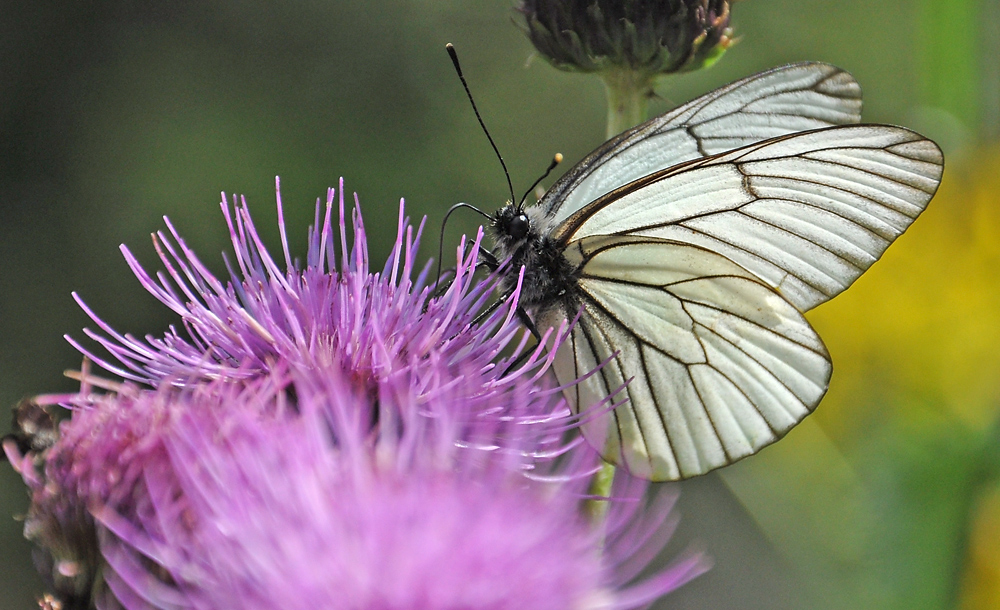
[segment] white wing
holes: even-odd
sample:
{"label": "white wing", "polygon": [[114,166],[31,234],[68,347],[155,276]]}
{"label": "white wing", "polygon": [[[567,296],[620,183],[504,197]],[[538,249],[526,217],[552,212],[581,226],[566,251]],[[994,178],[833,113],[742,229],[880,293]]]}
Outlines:
{"label": "white wing", "polygon": [[637,235],[690,243],[726,256],[775,289],[803,312],[835,296],[854,282],[921,213],[937,189],[943,170],[943,156],[936,144],[907,129],[881,125],[860,125],[829,128],[773,139],[713,157],[695,160],[639,179],[606,195],[577,212],[556,229],[553,236],[565,244],[594,235]]}
{"label": "white wing", "polygon": [[[579,283],[582,315],[555,358],[555,372],[561,383],[569,383],[608,360],[602,369],[566,392],[572,405],[584,410],[610,396],[626,402],[583,427],[586,438],[610,460],[636,475],[653,480],[674,480],[694,476],[749,456],[782,436],[814,408],[826,390],[832,368],[825,347],[799,311],[751,274],[724,257],[694,246],[655,239],[631,237],[590,237],[574,243],[566,255],[583,270]],[[544,324],[575,317],[577,311],[550,311]]]}
{"label": "white wing", "polygon": [[860,122],[861,89],[851,75],[831,65],[819,63],[803,63],[780,67],[754,75],[716,90],[634,128],[610,140],[568,171],[546,194],[540,202],[541,208],[556,224],[599,197],[634,180],[685,161],[715,154],[756,142],[800,131]]}

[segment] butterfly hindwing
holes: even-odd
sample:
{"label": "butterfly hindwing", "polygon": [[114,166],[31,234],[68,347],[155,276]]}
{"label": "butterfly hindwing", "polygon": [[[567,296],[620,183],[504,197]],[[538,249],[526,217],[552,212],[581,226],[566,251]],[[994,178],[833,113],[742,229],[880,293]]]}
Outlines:
{"label": "butterfly hindwing", "polygon": [[943,169],[943,155],[934,143],[907,129],[881,125],[859,125],[835,127],[777,138],[658,172],[630,183],[589,204],[556,228],[554,236],[565,244],[594,235],[636,235],[690,243],[727,257],[779,292],[803,312],[835,296],[854,282],[917,217],[936,191]]}
{"label": "butterfly hindwing", "polygon": [[[569,255],[582,265],[579,286],[582,313],[557,356],[555,371],[561,382],[568,383],[606,360],[607,364],[568,392],[572,403],[583,410],[608,395],[621,405],[584,425],[585,436],[611,461],[622,465],[634,474],[655,480],[672,480],[694,476],[738,460],[777,440],[815,407],[827,388],[831,367],[825,347],[801,314],[788,302],[741,267],[719,255],[691,245],[641,237],[589,237],[575,244]],[[570,319],[576,312],[561,312]]]}
{"label": "butterfly hindwing", "polygon": [[812,129],[859,122],[862,104],[860,87],[850,74],[831,65],[820,63],[800,63],[777,68],[751,76],[711,92],[611,139],[567,172],[548,192],[540,203],[541,208],[556,224],[600,196],[641,177],[689,160],[717,154],[763,140]]}

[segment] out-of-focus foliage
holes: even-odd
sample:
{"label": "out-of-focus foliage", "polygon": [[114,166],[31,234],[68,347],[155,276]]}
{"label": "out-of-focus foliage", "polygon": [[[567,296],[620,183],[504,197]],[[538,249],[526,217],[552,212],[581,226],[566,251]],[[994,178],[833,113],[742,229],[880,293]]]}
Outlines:
{"label": "out-of-focus foliage", "polygon": [[[601,79],[558,71],[532,57],[533,47],[513,23],[513,1],[378,0],[362,3],[251,3],[228,0],[182,3],[39,1],[4,5],[0,31],[0,232],[0,406],[37,392],[72,389],[59,373],[80,361],[60,337],[89,324],[68,295],[74,289],[116,327],[155,332],[178,320],[162,313],[129,273],[116,248],[123,241],[138,253],[167,213],[212,270],[221,272],[226,237],[219,220],[218,191],[246,193],[262,228],[273,226],[273,177],[280,173],[292,243],[311,220],[312,201],[342,175],[363,201],[373,255],[386,255],[400,196],[412,215],[430,215],[424,254],[436,256],[436,229],[447,206],[462,200],[491,210],[506,197],[506,184],[455,77],[442,46],[455,43],[481,110],[520,188],[526,188],[558,150],[571,164],[603,141],[606,109]],[[680,540],[702,540],[716,560],[716,569],[666,601],[674,609],[891,608],[995,608],[998,593],[1000,502],[995,482],[1000,366],[1000,153],[990,145],[1000,121],[1000,17],[997,3],[947,0],[750,0],[733,4],[731,24],[739,41],[712,69],[669,78],[659,88],[654,113],[742,76],[791,61],[822,60],[852,71],[865,91],[865,121],[905,124],[943,143],[947,157],[945,183],[928,210],[857,285],[810,315],[835,358],[834,386],[816,414],[772,448],[725,471],[734,495],[712,475],[683,485]],[[8,469],[1,469],[0,608],[26,608],[40,587],[16,521],[5,518],[27,506],[22,486]],[[445,243],[475,228],[478,218],[453,218]]]}
{"label": "out-of-focus foliage", "polygon": [[1000,537],[1000,485],[994,484],[978,501],[970,530],[970,542],[967,553],[964,573],[962,577],[961,602],[958,607],[962,610],[975,610],[1000,607],[1000,544],[996,544]]}
{"label": "out-of-focus foliage", "polygon": [[[975,127],[980,117],[980,89],[997,86],[990,83],[981,83],[982,68],[977,61],[969,61],[979,56],[980,47],[991,42],[988,38],[995,33],[980,30],[979,25],[1000,17],[990,5],[996,3],[974,0],[919,0],[917,30],[920,43],[920,85],[921,101],[929,107],[949,114],[957,119],[968,129]],[[984,60],[992,55],[982,54]]]}

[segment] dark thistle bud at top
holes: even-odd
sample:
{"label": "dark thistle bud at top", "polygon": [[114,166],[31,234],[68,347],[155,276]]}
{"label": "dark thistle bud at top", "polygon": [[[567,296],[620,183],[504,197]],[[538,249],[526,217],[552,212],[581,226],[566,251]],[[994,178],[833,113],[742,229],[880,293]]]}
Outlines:
{"label": "dark thistle bud at top", "polygon": [[645,77],[699,69],[715,62],[731,44],[730,5],[734,0],[521,0],[517,10],[524,15],[526,33],[538,52],[558,68],[571,71],[600,72],[628,70]]}

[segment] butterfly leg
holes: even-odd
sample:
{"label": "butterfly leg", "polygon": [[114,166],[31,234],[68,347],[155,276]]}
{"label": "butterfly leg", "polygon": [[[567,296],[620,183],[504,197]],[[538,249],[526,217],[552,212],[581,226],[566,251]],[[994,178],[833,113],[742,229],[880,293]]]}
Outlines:
{"label": "butterfly leg", "polygon": [[541,336],[534,323],[530,318],[525,310],[520,306],[518,306],[515,312],[519,320],[538,342],[541,343]]}
{"label": "butterfly leg", "polygon": [[[500,263],[492,252],[480,245],[479,250],[479,261],[476,267],[485,267],[492,273],[500,267]],[[523,326],[530,332],[537,342],[541,343],[541,336],[535,325],[524,308],[519,305],[514,313]],[[479,325],[491,315],[510,298],[511,293],[503,296],[484,310],[473,320],[472,325]],[[534,347],[521,353],[515,361],[509,365],[503,374],[504,377],[512,370],[519,367],[534,351]],[[439,296],[437,289],[434,295]],[[444,294],[442,289],[439,294]]]}
{"label": "butterfly leg", "polygon": [[[479,260],[477,263],[477,268],[484,267],[488,269],[491,273],[496,271],[499,267],[499,262],[493,254],[481,245],[479,247]],[[511,296],[508,294],[503,296],[484,310],[473,320],[472,325],[479,325],[500,307]]]}
{"label": "butterfly leg", "polygon": [[497,270],[500,265],[495,255],[490,251],[481,245],[479,247],[479,262],[477,263],[477,267],[482,266],[486,267],[492,272]]}
{"label": "butterfly leg", "polygon": [[[429,296],[424,302],[422,310],[425,314],[431,301],[444,295],[452,285],[454,278],[442,283],[440,271],[438,279],[435,283],[434,289]],[[500,265],[493,254],[481,246],[479,246],[480,258],[476,265],[476,269],[485,268],[491,272],[495,271]],[[444,274],[450,273],[454,276],[455,268],[448,268]],[[476,323],[481,320],[477,317]],[[492,309],[487,313],[492,313]]]}
{"label": "butterfly leg", "polygon": [[539,342],[527,349],[524,349],[510,365],[509,364],[502,374],[500,378],[505,377],[513,370],[518,368],[534,353],[541,341],[533,323],[529,329],[538,341]]}
{"label": "butterfly leg", "polygon": [[472,326],[476,326],[480,325],[502,305],[506,302],[506,297],[502,297],[490,305],[475,317],[471,324]]}
{"label": "butterfly leg", "polygon": [[[430,301],[440,297],[445,294],[452,284],[453,278],[443,283],[439,277],[435,284],[435,288],[424,302],[423,311],[425,312]],[[448,269],[444,271],[446,276],[449,273],[454,273],[454,269]]]}
{"label": "butterfly leg", "polygon": [[[491,272],[496,271],[499,267],[499,263],[494,255],[480,244],[479,249],[479,260],[476,265],[476,269],[485,268]],[[453,279],[442,284],[440,281],[440,273],[439,278],[435,284],[435,288],[432,292],[428,300],[440,297],[448,290],[452,283]],[[445,275],[449,273],[455,274],[455,268],[450,268],[445,271]]]}
{"label": "butterfly leg", "polygon": [[520,321],[531,333],[536,340],[536,344],[528,348],[523,350],[513,362],[509,364],[500,377],[506,377],[511,371],[520,367],[535,351],[541,342],[541,338],[534,324],[530,319],[522,308],[518,307],[516,313]]}
{"label": "butterfly leg", "polygon": [[[541,336],[537,329],[525,310],[519,305],[516,310],[516,314],[519,320],[531,333],[537,341],[541,342]],[[499,267],[499,263],[494,254],[480,245],[480,258],[482,259],[480,264],[486,267],[491,271],[496,271]],[[496,307],[500,303],[505,302],[510,297],[509,293],[497,302]]]}

